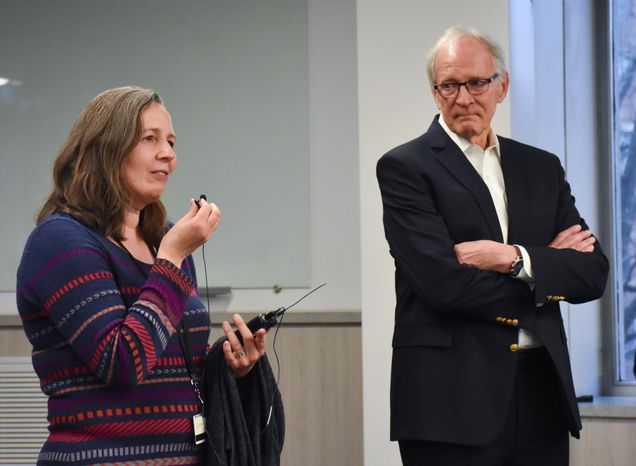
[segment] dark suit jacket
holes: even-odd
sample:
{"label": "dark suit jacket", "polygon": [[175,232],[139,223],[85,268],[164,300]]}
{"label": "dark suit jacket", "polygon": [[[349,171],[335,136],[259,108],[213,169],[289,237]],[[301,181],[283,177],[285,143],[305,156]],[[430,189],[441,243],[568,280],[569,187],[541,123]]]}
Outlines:
{"label": "dark suit jacket", "polygon": [[546,247],[557,233],[577,223],[588,229],[576,208],[559,159],[555,155],[499,136],[509,216],[508,243],[523,245],[530,254],[535,282],[533,291],[522,281],[503,274],[469,268],[458,263],[453,248],[456,243],[484,239],[502,242],[502,235],[492,199],[486,185],[462,152],[443,130],[436,117],[427,132],[418,138],[393,149],[378,161],[377,174],[382,195],[385,233],[395,264],[396,305],[391,384],[391,436],[392,440],[419,439],[479,446],[491,443],[501,431],[512,393],[517,357],[511,346],[518,341],[518,327],[530,329],[547,348],[561,382],[563,403],[572,435],[577,436],[581,426],[572,379],[565,334],[558,301],[580,303],[601,297],[607,280],[608,262],[597,241],[593,254]]}

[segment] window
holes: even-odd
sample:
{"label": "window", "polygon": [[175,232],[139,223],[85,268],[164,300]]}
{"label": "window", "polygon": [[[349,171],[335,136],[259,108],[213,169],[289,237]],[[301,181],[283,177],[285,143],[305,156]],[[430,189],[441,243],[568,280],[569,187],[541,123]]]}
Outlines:
{"label": "window", "polygon": [[615,280],[617,332],[616,345],[616,383],[634,381],[634,359],[636,347],[636,133],[635,129],[636,121],[636,0],[614,0],[612,4],[612,20],[613,26],[611,31],[613,63],[612,68],[613,90],[613,159],[614,187],[613,191],[615,260],[614,267]]}

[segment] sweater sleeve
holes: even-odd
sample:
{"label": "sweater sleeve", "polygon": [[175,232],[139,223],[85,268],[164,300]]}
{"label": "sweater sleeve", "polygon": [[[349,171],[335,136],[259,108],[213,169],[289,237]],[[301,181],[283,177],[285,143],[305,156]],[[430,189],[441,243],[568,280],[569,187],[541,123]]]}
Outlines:
{"label": "sweater sleeve", "polygon": [[[139,270],[131,260],[122,256],[111,256],[93,234],[74,219],[56,216],[38,226],[27,242],[18,273],[17,296],[18,306],[28,337],[36,351],[59,345],[70,346],[85,367],[69,367],[68,370],[92,376],[99,382],[115,386],[135,385],[143,381],[147,372],[153,368],[166,347],[184,312],[185,302],[193,288],[193,279],[169,261],[157,260],[151,268],[145,283],[139,288]],[[131,305],[125,306],[124,295],[138,296]]]}

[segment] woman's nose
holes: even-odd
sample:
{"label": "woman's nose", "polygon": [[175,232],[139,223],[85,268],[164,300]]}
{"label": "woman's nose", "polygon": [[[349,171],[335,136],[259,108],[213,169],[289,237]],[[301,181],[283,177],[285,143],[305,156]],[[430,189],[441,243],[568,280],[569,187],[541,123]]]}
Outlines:
{"label": "woman's nose", "polygon": [[158,158],[162,159],[163,160],[168,160],[168,161],[173,159],[176,158],[176,154],[171,144],[167,141],[165,141],[161,146],[161,147],[158,153]]}

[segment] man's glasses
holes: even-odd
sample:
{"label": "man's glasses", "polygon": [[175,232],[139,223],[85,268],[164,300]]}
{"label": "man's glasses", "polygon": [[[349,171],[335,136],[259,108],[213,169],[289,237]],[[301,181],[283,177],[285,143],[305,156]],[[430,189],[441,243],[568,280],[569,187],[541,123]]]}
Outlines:
{"label": "man's glasses", "polygon": [[474,79],[464,82],[446,82],[434,85],[434,89],[440,93],[443,97],[448,98],[453,97],[457,95],[461,86],[464,86],[471,95],[477,95],[484,94],[488,90],[490,83],[499,77],[497,73],[489,78],[483,79]]}

